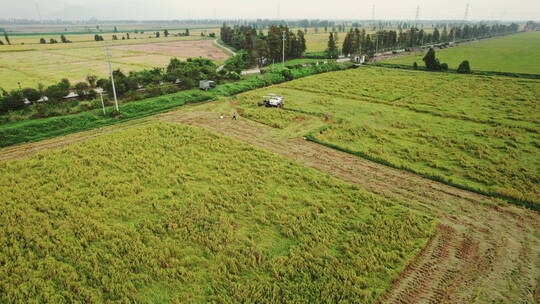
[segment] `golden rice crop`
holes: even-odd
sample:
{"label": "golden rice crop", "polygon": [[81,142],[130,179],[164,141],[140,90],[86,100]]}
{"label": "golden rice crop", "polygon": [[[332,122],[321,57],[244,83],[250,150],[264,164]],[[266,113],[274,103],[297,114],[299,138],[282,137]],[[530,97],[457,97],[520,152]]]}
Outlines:
{"label": "golden rice crop", "polygon": [[95,303],[190,303],[194,302],[247,303],[348,302],[373,303],[424,244],[432,231],[432,219],[400,207],[397,203],[383,199],[326,175],[229,138],[218,136],[198,128],[162,123],[156,123],[120,131],[57,151],[44,152],[30,158],[0,164],[0,303],[65,303],[72,302]]}

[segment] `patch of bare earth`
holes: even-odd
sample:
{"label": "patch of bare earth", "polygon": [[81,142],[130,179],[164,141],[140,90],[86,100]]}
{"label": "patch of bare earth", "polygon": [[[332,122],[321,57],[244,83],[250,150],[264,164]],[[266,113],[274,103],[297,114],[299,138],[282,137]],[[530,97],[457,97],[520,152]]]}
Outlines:
{"label": "patch of bare earth", "polygon": [[219,114],[208,112],[189,112],[175,111],[119,125],[4,149],[0,149],[0,161],[25,157],[42,150],[55,149],[102,134],[156,120],[195,125],[258,146],[329,174],[406,206],[437,218],[438,224],[432,237],[424,248],[393,283],[391,289],[381,298],[380,303],[540,303],[540,214],[508,204],[498,204],[489,198],[432,181],[410,173],[390,168],[364,159],[303,140],[286,138],[276,135],[275,129],[241,118],[235,121],[230,118],[220,119]]}
{"label": "patch of bare earth", "polygon": [[217,47],[213,42],[213,40],[197,40],[193,41],[185,41],[165,42],[116,46],[110,47],[113,49],[133,51],[164,55],[174,57],[198,57],[211,59],[219,61],[225,61],[229,56],[221,49]]}

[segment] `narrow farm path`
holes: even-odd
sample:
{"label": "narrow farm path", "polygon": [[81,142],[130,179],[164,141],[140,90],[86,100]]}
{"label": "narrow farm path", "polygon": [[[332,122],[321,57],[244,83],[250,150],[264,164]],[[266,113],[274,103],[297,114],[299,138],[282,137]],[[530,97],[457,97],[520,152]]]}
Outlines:
{"label": "narrow farm path", "polygon": [[221,119],[213,112],[171,112],[158,117],[162,120],[198,126],[266,149],[349,182],[394,201],[404,203],[407,207],[426,213],[439,219],[436,232],[424,250],[394,283],[389,293],[383,299],[381,303],[537,303],[540,298],[540,217],[538,213],[507,204],[494,201],[486,197],[429,180],[410,173],[394,169],[313,143],[297,138],[293,139],[276,136],[272,128],[244,119],[234,121],[229,118]]}
{"label": "narrow farm path", "polygon": [[425,248],[404,271],[380,302],[385,303],[540,303],[540,215],[532,211],[496,201],[486,197],[432,181],[409,173],[391,168],[345,153],[306,141],[301,138],[286,138],[273,128],[241,118],[235,122],[229,118],[220,119],[219,114],[194,108],[184,109],[94,130],[22,145],[0,149],[0,162],[28,157],[42,150],[58,149],[90,138],[158,120],[197,126],[237,139],[268,150],[351,183],[411,208],[438,218],[439,222],[435,233]]}

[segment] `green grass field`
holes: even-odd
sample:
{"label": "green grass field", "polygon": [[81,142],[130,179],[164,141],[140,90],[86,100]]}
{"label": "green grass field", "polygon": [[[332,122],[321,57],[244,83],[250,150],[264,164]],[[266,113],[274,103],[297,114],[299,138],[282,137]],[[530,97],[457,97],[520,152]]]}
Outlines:
{"label": "green grass field", "polygon": [[28,159],[0,163],[0,262],[0,303],[207,303],[286,303],[315,302],[374,303],[427,241],[433,226],[433,220],[321,173],[246,144],[196,128],[164,123],[154,123],[108,134],[58,151],[43,152]]}
{"label": "green grass field", "polygon": [[[365,157],[454,185],[484,193],[492,194],[540,204],[540,81],[452,74],[430,73],[369,67],[364,67],[360,69],[329,73],[304,78],[265,89],[245,93],[238,98],[247,116],[278,128],[286,128],[297,123],[298,112],[258,108],[255,103],[268,93],[282,94],[286,99],[286,107],[306,113],[319,113],[318,118],[327,113],[332,117],[327,129],[314,135],[316,140],[353,152]],[[280,111],[282,115],[265,115],[267,111]]]}
{"label": "green grass field", "polygon": [[[448,63],[450,68],[456,69],[463,60],[470,60],[472,70],[519,73],[540,74],[540,32],[529,32],[503,37],[490,39],[442,50],[437,50],[437,56],[442,63]],[[383,61],[381,62],[397,64],[411,65],[415,62],[422,66],[424,65],[422,59],[425,54],[418,53],[411,55],[405,56]]]}

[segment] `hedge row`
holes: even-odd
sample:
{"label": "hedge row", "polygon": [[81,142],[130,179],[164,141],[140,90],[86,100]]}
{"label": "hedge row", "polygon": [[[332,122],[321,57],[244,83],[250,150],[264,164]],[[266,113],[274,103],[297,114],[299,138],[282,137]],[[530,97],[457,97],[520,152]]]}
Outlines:
{"label": "hedge row", "polygon": [[[77,114],[16,122],[0,126],[0,148],[27,142],[31,142],[110,125],[167,111],[184,105],[188,103],[197,103],[215,99],[219,96],[230,96],[254,89],[284,82],[290,80],[316,74],[344,69],[351,65],[329,64],[314,66],[291,70],[285,69],[232,83],[224,84],[213,90],[207,92],[198,90],[191,90],[132,102],[121,105],[121,114],[115,116],[103,114],[101,108]],[[107,107],[107,112],[113,112],[113,107]]]}
{"label": "hedge row", "polygon": [[[133,102],[122,105],[120,115],[103,115],[102,109],[98,109],[71,115],[32,120],[27,120],[1,126],[0,129],[0,147],[4,147],[26,142],[36,141],[77,132],[93,129],[99,127],[110,125],[162,112],[190,103],[195,103],[209,100],[213,98],[212,94],[193,90],[184,92],[142,100],[143,101]],[[107,113],[114,113],[114,107],[106,107]]]}

